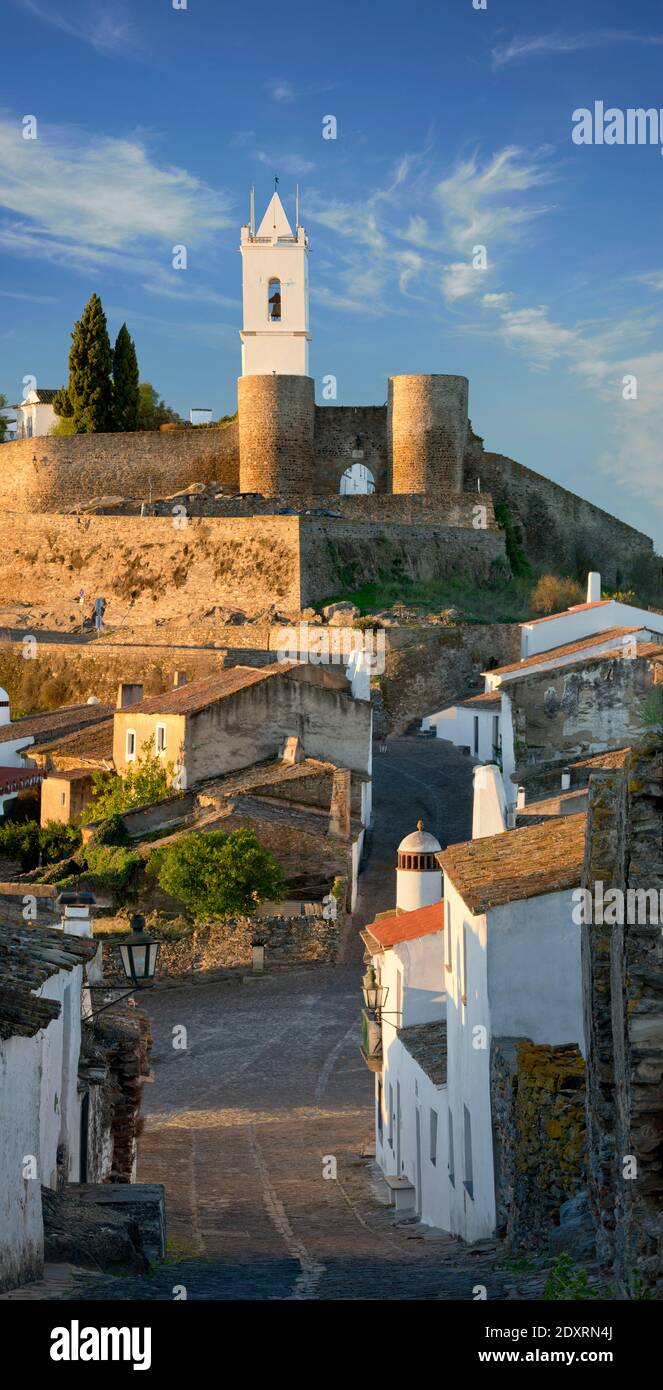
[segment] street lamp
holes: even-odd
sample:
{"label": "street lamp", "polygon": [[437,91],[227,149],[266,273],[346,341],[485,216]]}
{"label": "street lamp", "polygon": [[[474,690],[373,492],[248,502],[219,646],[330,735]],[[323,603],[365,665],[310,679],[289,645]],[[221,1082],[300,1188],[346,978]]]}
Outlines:
{"label": "street lamp", "polygon": [[373,965],[369,964],[362,980],[362,989],[365,1006],[369,1012],[379,1015],[388,995],[388,988],[382,986],[378,983]]}
{"label": "street lamp", "polygon": [[[130,918],[131,936],[122,941],[110,943],[114,947],[118,947],[124,972],[132,988],[85,1016],[84,1021],[88,1021],[106,1009],[126,999],[137,991],[150,987],[154,982],[156,963],[160,943],[158,939],[149,936],[145,930],[145,918],[137,913]],[[90,991],[101,990],[105,992],[115,991],[120,987],[109,984],[87,985]]]}
{"label": "street lamp", "polygon": [[133,914],[130,921],[132,936],[125,942],[118,942],[120,955],[125,974],[136,990],[152,984],[154,980],[156,961],[160,943],[145,932],[145,920],[142,914]]}

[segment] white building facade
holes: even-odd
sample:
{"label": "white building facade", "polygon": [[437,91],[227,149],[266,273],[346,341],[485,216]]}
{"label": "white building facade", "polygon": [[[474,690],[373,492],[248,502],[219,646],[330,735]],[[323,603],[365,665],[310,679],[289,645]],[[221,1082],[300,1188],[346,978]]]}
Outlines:
{"label": "white building facade", "polygon": [[21,439],[48,435],[57,423],[59,418],[55,412],[52,402],[56,394],[56,390],[45,390],[33,388],[27,392],[23,400],[14,407],[17,416],[16,433],[16,438]]}

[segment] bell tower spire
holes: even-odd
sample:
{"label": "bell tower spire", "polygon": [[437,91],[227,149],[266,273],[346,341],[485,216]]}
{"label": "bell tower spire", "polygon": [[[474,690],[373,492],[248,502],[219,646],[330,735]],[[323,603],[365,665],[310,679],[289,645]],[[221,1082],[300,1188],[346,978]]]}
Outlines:
{"label": "bell tower spire", "polygon": [[296,228],[292,230],[278,192],[278,179],[275,177],[275,189],[257,230],[255,226],[254,197],[252,191],[250,219],[241,229],[241,243],[243,287],[243,326],[240,332],[242,347],[242,375],[308,375],[309,314],[308,309],[308,262],[309,244],[305,229],[299,223],[299,195],[296,200]]}

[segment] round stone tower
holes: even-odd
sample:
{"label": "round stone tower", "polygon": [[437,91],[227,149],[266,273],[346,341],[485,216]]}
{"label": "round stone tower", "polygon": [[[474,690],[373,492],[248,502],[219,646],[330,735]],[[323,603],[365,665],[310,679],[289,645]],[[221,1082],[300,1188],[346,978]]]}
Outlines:
{"label": "round stone tower", "polygon": [[398,848],[397,867],[397,908],[405,912],[428,906],[441,900],[442,894],[442,871],[435,856],[442,850],[438,840],[425,830],[420,819],[415,831],[402,840]]}
{"label": "round stone tower", "polygon": [[388,391],[388,436],[390,488],[393,493],[422,493],[461,492],[463,488],[463,462],[468,430],[468,379],[463,376],[438,375],[400,375],[389,378]]}
{"label": "round stone tower", "polygon": [[238,380],[240,487],[241,492],[259,492],[266,496],[282,496],[300,499],[313,491],[314,393],[314,380],[309,376],[269,374],[241,376]]}

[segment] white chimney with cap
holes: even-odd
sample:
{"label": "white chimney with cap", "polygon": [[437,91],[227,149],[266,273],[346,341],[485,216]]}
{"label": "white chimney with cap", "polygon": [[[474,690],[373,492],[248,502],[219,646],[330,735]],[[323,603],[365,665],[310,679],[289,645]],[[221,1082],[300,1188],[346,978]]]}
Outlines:
{"label": "white chimney with cap", "polygon": [[599,572],[589,572],[587,584],[587,603],[593,603],[601,600],[601,576]]}
{"label": "white chimney with cap", "polygon": [[407,912],[431,905],[442,898],[442,871],[436,856],[441,852],[441,845],[434,836],[424,830],[423,822],[419,819],[416,831],[406,837],[398,846],[397,867],[397,909]]}

